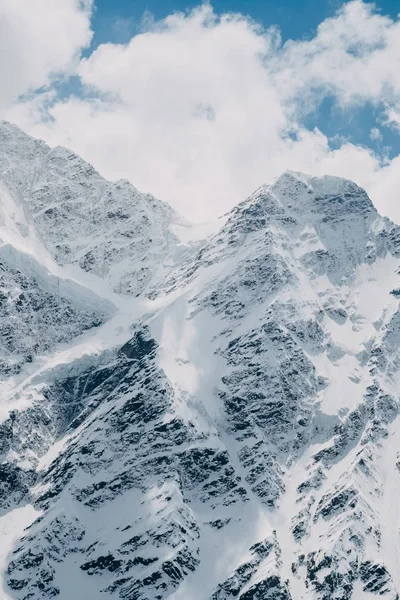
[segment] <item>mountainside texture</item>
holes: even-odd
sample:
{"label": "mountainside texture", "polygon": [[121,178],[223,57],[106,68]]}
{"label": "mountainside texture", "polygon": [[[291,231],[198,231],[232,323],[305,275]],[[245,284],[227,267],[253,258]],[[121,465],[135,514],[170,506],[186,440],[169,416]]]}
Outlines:
{"label": "mountainside texture", "polygon": [[0,600],[121,600],[399,600],[400,586],[400,228],[378,214],[365,192],[352,182],[334,177],[316,178],[288,171],[271,185],[264,185],[222,219],[217,232],[201,242],[168,206],[124,182],[108,183],[80,158],[64,148],[51,149],[6,123],[0,126]]}

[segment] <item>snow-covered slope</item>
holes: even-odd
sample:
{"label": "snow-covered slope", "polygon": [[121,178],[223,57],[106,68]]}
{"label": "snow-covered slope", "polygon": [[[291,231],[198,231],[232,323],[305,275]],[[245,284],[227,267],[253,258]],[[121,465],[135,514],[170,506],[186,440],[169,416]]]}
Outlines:
{"label": "snow-covered slope", "polygon": [[59,265],[78,265],[85,271],[106,279],[112,289],[118,293],[137,295],[143,292],[151,281],[171,265],[185,250],[171,227],[174,223],[178,227],[184,223],[168,205],[147,194],[142,194],[126,181],[110,182],[101,177],[91,166],[69,150],[62,147],[51,148],[42,142],[31,138],[9,123],[0,122],[0,175],[17,201],[29,212],[40,239]]}
{"label": "snow-covered slope", "polygon": [[[0,127],[0,175],[4,182],[0,257],[5,266],[0,299],[2,365],[0,497],[1,599],[32,599],[227,600],[347,600],[398,599],[400,588],[400,465],[399,368],[400,228],[378,215],[364,191],[351,182],[331,177],[313,178],[287,171],[274,184],[263,186],[226,216],[219,231],[200,246],[177,241],[178,218],[164,205],[124,184],[108,184],[79,158],[62,149],[52,150],[5,124]],[[84,216],[95,205],[114,213],[112,232],[103,216],[88,223]],[[95,258],[90,269],[82,258],[91,252]],[[142,277],[138,267],[142,262],[147,273]]]}

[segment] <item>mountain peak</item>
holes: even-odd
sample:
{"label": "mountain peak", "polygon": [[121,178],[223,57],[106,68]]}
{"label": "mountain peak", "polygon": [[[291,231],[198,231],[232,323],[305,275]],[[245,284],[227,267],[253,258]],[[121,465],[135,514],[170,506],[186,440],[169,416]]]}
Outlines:
{"label": "mountain peak", "polygon": [[298,172],[287,170],[272,183],[260,186],[252,195],[232,210],[231,216],[228,220],[228,226],[239,227],[239,220],[243,231],[257,230],[277,218],[281,224],[293,228],[297,236],[300,232],[299,228],[314,227],[320,232],[324,231],[324,236],[328,235],[330,224],[334,224],[339,230],[348,231],[349,228],[367,230],[375,220],[380,219],[378,213],[366,192],[352,181],[342,178],[328,175],[320,177],[313,176]]}
{"label": "mountain peak", "polygon": [[378,214],[372,202],[365,191],[355,183],[347,179],[330,175],[318,176],[313,176],[287,170],[267,188],[275,195],[281,204],[298,215],[302,213],[305,218],[311,214],[328,216],[353,215],[357,214],[364,216],[370,215],[374,217]]}
{"label": "mountain peak", "polygon": [[168,256],[174,254],[178,241],[170,226],[179,218],[170,206],[148,194],[139,192],[128,180],[111,182],[102,177],[93,166],[67,148],[60,146],[52,148],[45,143],[32,138],[10,123],[3,121],[0,125],[0,174],[11,195],[25,211],[28,223],[32,225],[42,243],[59,265],[78,265],[85,271],[107,280],[114,291],[134,295],[140,294],[161,271]]}

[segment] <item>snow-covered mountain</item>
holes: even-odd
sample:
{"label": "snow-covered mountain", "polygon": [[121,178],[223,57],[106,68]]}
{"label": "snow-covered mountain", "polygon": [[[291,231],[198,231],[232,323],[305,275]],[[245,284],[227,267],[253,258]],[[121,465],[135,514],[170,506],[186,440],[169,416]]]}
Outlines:
{"label": "snow-covered mountain", "polygon": [[91,166],[66,148],[61,147],[51,148],[42,142],[31,138],[12,125],[3,122],[0,128],[0,175],[14,199],[29,213],[32,226],[37,236],[59,265],[77,265],[83,270],[105,279],[113,290],[119,293],[137,295],[143,292],[152,280],[181,255],[182,250],[171,225],[186,226],[168,205],[147,194],[142,194],[126,181],[110,182],[101,177]]}
{"label": "snow-covered mountain", "polygon": [[218,232],[202,241],[168,206],[122,182],[108,183],[81,159],[63,148],[51,149],[6,123],[0,124],[0,396],[0,541],[0,599],[113,600],[349,600],[398,599],[400,591],[400,374],[400,228],[378,214],[365,192],[351,182],[333,177],[314,178],[288,171],[272,184],[263,186],[221,220]]}

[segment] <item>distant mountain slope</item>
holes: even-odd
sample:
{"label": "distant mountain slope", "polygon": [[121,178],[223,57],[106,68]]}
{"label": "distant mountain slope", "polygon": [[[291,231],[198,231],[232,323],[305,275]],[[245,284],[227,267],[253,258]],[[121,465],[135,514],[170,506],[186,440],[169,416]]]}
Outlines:
{"label": "distant mountain slope", "polygon": [[[400,588],[400,424],[399,413],[400,369],[400,229],[377,212],[365,192],[349,181],[331,177],[315,178],[287,171],[271,185],[264,185],[228,214],[218,232],[200,245],[182,245],[170,230],[179,220],[168,207],[124,184],[108,184],[79,158],[62,149],[51,150],[5,124],[0,128],[0,177],[4,180],[0,257],[4,267],[0,295],[0,348],[3,353],[0,413],[0,541],[1,597],[16,600],[41,599],[210,600],[398,600]],[[97,217],[87,222],[85,211],[94,204]],[[91,252],[95,258],[90,268],[81,260]]]}

